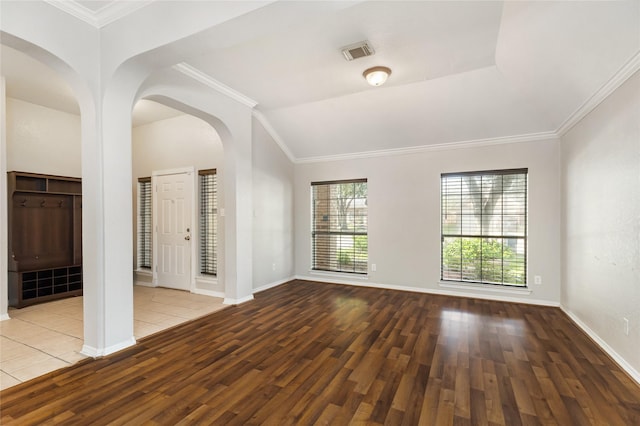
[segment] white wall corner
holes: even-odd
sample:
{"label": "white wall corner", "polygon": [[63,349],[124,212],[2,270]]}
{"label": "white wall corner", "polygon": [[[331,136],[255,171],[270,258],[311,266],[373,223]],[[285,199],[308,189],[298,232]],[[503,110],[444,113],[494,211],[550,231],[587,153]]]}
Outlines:
{"label": "white wall corner", "polygon": [[560,126],[556,132],[559,136],[563,136],[613,93],[617,89],[636,73],[640,68],[640,51],[638,51],[608,80],[591,96],[570,115]]}
{"label": "white wall corner", "polygon": [[264,291],[281,285],[289,282],[295,280],[295,276],[291,276],[284,279],[272,282],[259,287],[254,289],[254,293],[256,293]]}
{"label": "white wall corner", "polygon": [[3,321],[11,319],[9,315],[6,313],[4,314],[0,314],[0,321]]}
{"label": "white wall corner", "polygon": [[292,152],[267,119],[261,112],[254,109],[252,112],[253,116],[261,123],[265,130],[271,137],[280,148],[287,157],[292,163],[296,163],[296,159]]}
{"label": "white wall corner", "polygon": [[610,346],[596,333],[589,327],[576,315],[573,312],[563,305],[559,306],[563,312],[585,333],[604,351],[632,378],[640,385],[640,372],[636,370],[621,356]]}

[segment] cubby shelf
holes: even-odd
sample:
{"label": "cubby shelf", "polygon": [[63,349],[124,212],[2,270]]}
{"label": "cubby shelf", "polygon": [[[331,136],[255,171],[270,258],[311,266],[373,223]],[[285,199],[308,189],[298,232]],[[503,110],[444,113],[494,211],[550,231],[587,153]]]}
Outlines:
{"label": "cubby shelf", "polygon": [[80,178],[56,176],[19,172],[8,172],[8,181],[9,293],[9,305],[18,308],[50,300],[71,296],[82,295],[82,249],[81,245],[82,187]]}

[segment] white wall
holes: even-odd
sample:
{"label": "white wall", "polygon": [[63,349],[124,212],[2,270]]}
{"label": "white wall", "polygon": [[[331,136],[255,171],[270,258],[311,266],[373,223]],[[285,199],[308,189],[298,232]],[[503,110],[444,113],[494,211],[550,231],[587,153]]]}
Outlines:
{"label": "white wall", "polygon": [[[5,81],[2,77],[0,119],[1,134],[0,155],[1,159],[0,172],[0,199],[6,200],[6,171],[19,171],[77,177],[81,177],[81,136],[80,117],[75,115],[12,98],[5,98]],[[0,284],[0,319],[7,319],[7,253],[6,228],[7,224],[6,205],[3,201],[0,213],[0,222],[2,226],[0,241],[1,248],[0,253]]]}
{"label": "white wall", "polygon": [[[82,154],[83,206],[84,343],[82,353],[93,356],[105,355],[134,344],[133,329],[132,255],[133,251],[131,214],[133,196],[132,191],[131,108],[141,86],[153,71],[159,71],[182,60],[189,47],[186,38],[200,29],[172,34],[165,32],[148,32],[146,37],[132,39],[125,50],[104,32],[45,2],[3,2],[0,22],[4,43],[34,56],[63,74],[76,93],[82,115]],[[233,141],[233,149],[225,155],[225,203],[227,212],[225,241],[226,289],[232,304],[250,300],[252,283],[251,250],[252,173],[251,164],[251,107],[206,88],[191,78],[184,87],[175,88],[175,79],[160,79],[154,82],[170,91],[178,91],[176,101],[188,104],[193,96],[204,99],[202,113],[220,120],[220,127],[228,130],[222,140]],[[224,21],[261,5],[231,6],[231,10],[218,17]],[[162,7],[143,18],[145,23],[172,16]],[[122,28],[121,34],[140,26],[126,19],[132,27]],[[196,7],[191,13],[202,12],[202,8]],[[112,48],[124,53],[112,55]],[[144,49],[134,42],[143,40]],[[162,46],[149,51],[148,46]],[[134,52],[142,53],[134,59]]]}
{"label": "white wall", "polygon": [[8,276],[7,272],[8,268],[8,228],[7,207],[8,203],[4,202],[7,198],[7,180],[6,145],[6,97],[5,92],[6,86],[4,76],[0,76],[0,200],[4,200],[0,203],[0,321],[9,319],[8,312]]}
{"label": "white wall", "polygon": [[294,274],[293,229],[293,191],[294,169],[293,165],[267,132],[259,121],[253,118],[253,206],[254,210],[253,229],[253,289],[263,289],[292,278]]}
{"label": "white wall", "polygon": [[[79,116],[12,98],[7,98],[6,124],[7,154],[7,170],[11,170],[81,177],[81,132]],[[187,115],[177,117],[134,128],[132,132],[133,148],[134,231],[137,223],[137,178],[143,176],[151,176],[152,171],[192,166],[197,170],[201,169],[216,168],[218,173],[220,197],[222,201],[223,176],[222,163],[223,148],[219,136],[212,127],[200,119]],[[223,292],[224,288],[221,280],[218,284],[199,280],[198,287],[209,290]],[[218,244],[223,247],[224,239],[221,237]],[[140,275],[139,280],[148,281],[146,277]],[[219,220],[219,228],[223,230],[223,222]],[[134,262],[138,259],[134,250]],[[221,256],[219,266],[223,265]]]}
{"label": "white wall", "polygon": [[[152,172],[193,166],[196,170],[216,168],[218,177],[218,208],[223,208],[223,151],[222,143],[218,134],[209,124],[198,118],[186,114],[176,117],[136,127],[132,130],[133,172],[133,190],[134,258],[134,264],[137,269],[137,199],[138,193],[137,182],[139,177],[150,177]],[[224,225],[223,218],[219,216],[218,225],[218,280],[213,281],[196,277],[196,289],[224,293],[223,269]],[[150,282],[149,278],[143,274],[136,274],[136,280],[140,282]],[[193,241],[198,242],[197,224],[194,225]],[[195,194],[197,198],[197,184]]]}
{"label": "white wall", "polygon": [[217,168],[222,173],[223,148],[219,136],[212,126],[200,119],[189,115],[180,115],[180,116],[136,127],[132,129],[133,161],[133,173],[136,183],[138,177],[151,176],[152,171],[182,167],[193,166],[197,169]]}
{"label": "white wall", "polygon": [[[370,271],[366,281],[344,276],[336,279],[367,285],[393,287],[432,292],[473,295],[558,305],[560,301],[560,203],[559,180],[559,144],[557,140],[547,140],[459,149],[426,151],[412,154],[295,165],[295,268],[297,276],[323,281],[335,278],[310,272],[311,261],[310,220],[310,182],[317,181],[362,178],[368,178],[369,264],[377,264],[377,272]],[[466,287],[462,289],[442,288],[440,283],[440,173],[450,172],[521,168],[529,168],[529,211],[528,278],[530,293],[497,293]],[[542,285],[533,285],[533,275],[540,275],[543,281]]]}
{"label": "white wall", "polygon": [[81,177],[81,130],[80,117],[76,115],[7,97],[6,128],[7,152],[7,170],[68,176]]}
{"label": "white wall", "polygon": [[[562,283],[562,304],[566,311],[571,315],[622,364],[640,381],[640,73],[636,73],[563,137],[561,142],[563,206]],[[630,333],[625,336],[623,317],[629,319]]]}

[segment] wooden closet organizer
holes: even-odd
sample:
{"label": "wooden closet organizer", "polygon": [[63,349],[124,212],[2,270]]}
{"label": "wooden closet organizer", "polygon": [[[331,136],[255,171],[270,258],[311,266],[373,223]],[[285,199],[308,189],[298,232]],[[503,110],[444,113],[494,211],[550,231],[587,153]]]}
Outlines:
{"label": "wooden closet organizer", "polygon": [[76,178],[17,172],[8,172],[8,195],[9,289],[9,305],[17,308],[65,297],[82,295],[82,197],[81,178]]}

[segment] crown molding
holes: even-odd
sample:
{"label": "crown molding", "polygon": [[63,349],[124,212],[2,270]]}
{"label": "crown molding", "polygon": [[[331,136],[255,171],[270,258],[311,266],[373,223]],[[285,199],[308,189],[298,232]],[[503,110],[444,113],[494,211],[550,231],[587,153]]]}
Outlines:
{"label": "crown molding", "polygon": [[136,11],[154,2],[156,0],[138,0],[134,1],[114,1],[108,4],[96,12],[97,23],[99,28],[103,27]]}
{"label": "crown molding", "polygon": [[590,97],[565,120],[556,131],[559,136],[563,136],[592,111],[635,73],[640,69],[640,51],[638,51],[608,80]]}
{"label": "crown molding", "polygon": [[173,69],[217,91],[253,109],[258,103],[258,102],[220,82],[196,68],[184,62],[183,62],[173,66]]}
{"label": "crown molding", "polygon": [[73,1],[55,0],[43,0],[47,3],[89,24],[94,27],[99,28],[97,23],[97,19],[94,13],[85,7]]}
{"label": "crown molding", "polygon": [[83,6],[75,1],[65,0],[43,0],[47,3],[99,29],[140,9],[156,0],[122,1],[113,1],[95,12]]}
{"label": "crown molding", "polygon": [[541,132],[535,133],[513,136],[453,142],[402,148],[370,151],[350,154],[345,154],[300,158],[295,161],[296,164],[315,163],[321,162],[350,160],[368,158],[415,154],[425,152],[459,149],[474,148],[488,146],[529,142],[554,139],[558,139],[558,134],[555,132]]}
{"label": "crown molding", "polygon": [[223,94],[231,98],[252,109],[252,115],[259,121],[266,131],[280,148],[287,157],[292,163],[296,163],[296,158],[280,136],[272,126],[264,115],[259,111],[254,109],[258,102],[216,80],[207,74],[196,68],[184,62],[173,66],[173,69]]}
{"label": "crown molding", "polygon": [[267,132],[272,138],[292,163],[296,163],[296,159],[291,151],[268,121],[264,115],[259,111],[253,110],[252,114],[262,125]]}

